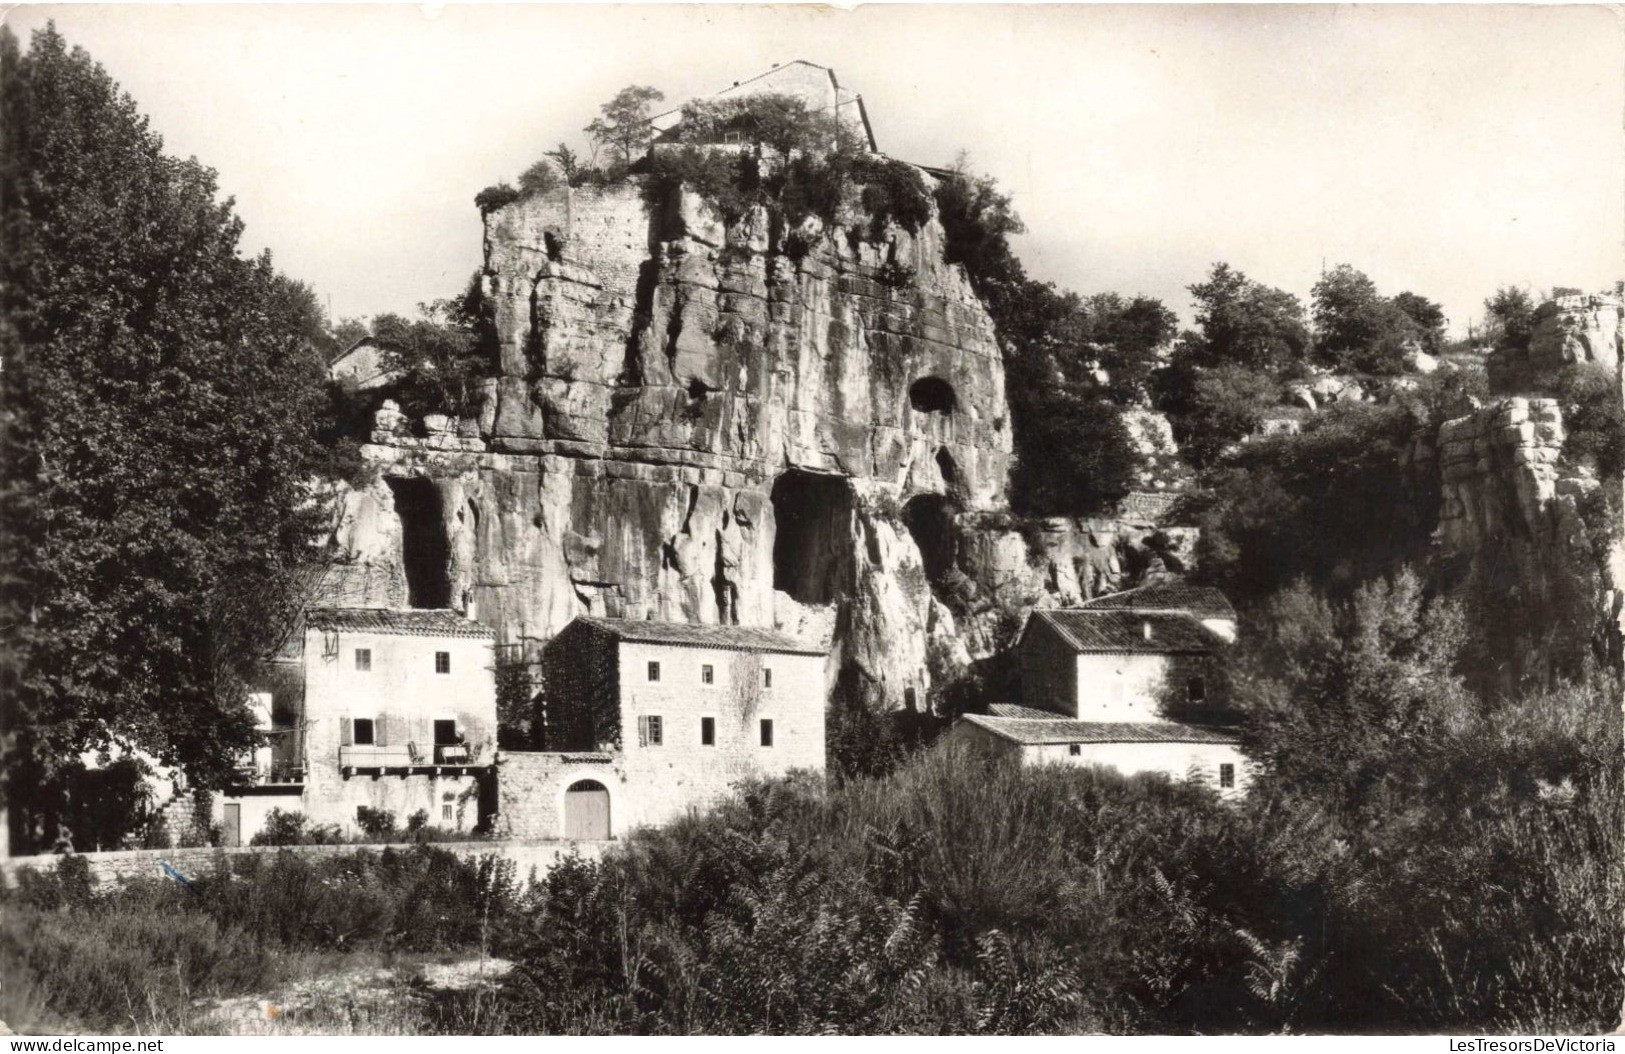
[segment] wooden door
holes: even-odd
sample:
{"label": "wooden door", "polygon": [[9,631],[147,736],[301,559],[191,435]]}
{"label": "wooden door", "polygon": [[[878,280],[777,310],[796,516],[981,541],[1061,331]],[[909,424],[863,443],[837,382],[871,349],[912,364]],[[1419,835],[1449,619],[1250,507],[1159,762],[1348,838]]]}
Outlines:
{"label": "wooden door", "polygon": [[609,793],[603,785],[593,780],[582,780],[569,787],[565,796],[565,811],[564,834],[567,839],[578,840],[602,840],[610,838],[610,810]]}
{"label": "wooden door", "polygon": [[237,847],[242,845],[241,834],[240,804],[228,803],[224,805],[224,814],[222,844],[227,847]]}

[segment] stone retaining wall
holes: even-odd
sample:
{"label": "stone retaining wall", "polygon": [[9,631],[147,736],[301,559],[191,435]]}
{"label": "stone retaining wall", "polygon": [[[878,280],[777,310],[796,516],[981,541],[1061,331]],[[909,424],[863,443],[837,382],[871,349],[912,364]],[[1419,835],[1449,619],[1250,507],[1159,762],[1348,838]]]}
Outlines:
{"label": "stone retaining wall", "polygon": [[[340,856],[364,850],[378,851],[388,847],[409,852],[415,844],[390,845],[318,845],[283,847],[194,848],[86,853],[80,855],[89,862],[91,873],[99,884],[122,883],[137,878],[163,876],[160,860],[187,876],[213,871],[235,855],[292,852],[305,857]],[[573,852],[589,858],[598,858],[612,842],[522,841],[463,842],[435,844],[435,848],[446,850],[468,861],[493,854],[515,862],[521,881],[532,875],[542,877],[557,861]],[[27,867],[39,871],[53,871],[61,857],[53,854],[0,859],[0,879],[8,888],[16,886],[18,872]]]}

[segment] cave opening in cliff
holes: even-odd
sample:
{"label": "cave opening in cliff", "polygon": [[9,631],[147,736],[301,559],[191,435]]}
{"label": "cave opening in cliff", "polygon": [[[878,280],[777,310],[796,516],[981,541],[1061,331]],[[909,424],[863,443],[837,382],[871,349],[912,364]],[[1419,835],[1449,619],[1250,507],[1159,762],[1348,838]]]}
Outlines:
{"label": "cave opening in cliff", "polygon": [[952,385],[944,379],[933,376],[928,376],[915,381],[909,388],[909,399],[914,410],[921,413],[950,413],[956,408],[956,396]]}
{"label": "cave opening in cliff", "polygon": [[775,522],[773,550],[774,588],[803,604],[828,604],[847,594],[853,573],[852,494],[846,478],[792,469],[779,476],[770,492]]}
{"label": "cave opening in cliff", "polygon": [[959,508],[958,503],[949,497],[936,494],[926,494],[915,497],[905,504],[903,511],[904,522],[919,551],[927,578],[933,583],[939,582],[956,565],[958,544],[954,524]]}
{"label": "cave opening in cliff", "polygon": [[438,491],[433,482],[425,478],[385,477],[393,495],[396,512],[401,525],[402,561],[407,582],[408,604],[414,608],[445,608],[450,606],[451,586],[449,576],[450,550]]}

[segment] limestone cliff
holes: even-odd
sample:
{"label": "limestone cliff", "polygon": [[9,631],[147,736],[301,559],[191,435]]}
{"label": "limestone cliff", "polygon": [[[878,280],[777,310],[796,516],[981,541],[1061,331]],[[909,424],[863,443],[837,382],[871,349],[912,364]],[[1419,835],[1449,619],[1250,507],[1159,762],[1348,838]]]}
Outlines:
{"label": "limestone cliff", "polygon": [[1500,682],[1508,689],[1527,677],[1543,681],[1574,675],[1594,663],[1621,670],[1622,587],[1625,583],[1625,556],[1616,522],[1619,480],[1601,481],[1587,468],[1566,465],[1561,457],[1565,434],[1561,411],[1553,399],[1506,398],[1467,417],[1443,423],[1436,435],[1418,434],[1407,456],[1409,466],[1419,490],[1439,489],[1439,514],[1436,538],[1443,577],[1478,605],[1491,633]]}
{"label": "limestone cliff", "polygon": [[929,706],[940,687],[1008,641],[1022,606],[1071,602],[1128,583],[1134,574],[1188,559],[1189,540],[1157,529],[1155,511],[1119,523],[1016,525],[1004,507],[1011,448],[1002,362],[990,320],[960,268],[945,262],[940,225],[878,230],[856,209],[827,230],[814,220],[787,232],[760,210],[729,227],[690,192],[650,203],[638,185],[567,189],[519,200],[486,216],[483,284],[501,360],[469,418],[407,421],[387,403],[364,454],[379,472],[373,485],[347,495],[332,538],[333,586],[349,604],[472,604],[513,658],[533,658],[538,646],[580,613],[774,626],[831,642],[830,683],[843,676],[871,707]]}

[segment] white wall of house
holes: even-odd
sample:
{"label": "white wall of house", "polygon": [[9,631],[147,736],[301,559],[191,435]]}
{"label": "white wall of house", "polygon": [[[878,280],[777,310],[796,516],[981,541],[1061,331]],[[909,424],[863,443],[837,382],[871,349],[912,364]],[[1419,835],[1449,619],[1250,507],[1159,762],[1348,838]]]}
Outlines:
{"label": "white wall of house", "polygon": [[[452,720],[478,764],[489,764],[494,758],[496,735],[495,682],[491,639],[310,629],[305,635],[306,809],[312,823],[336,823],[353,828],[357,805],[390,809],[400,823],[418,809],[427,809],[432,825],[471,828],[477,818],[472,776],[342,774],[341,761],[356,766],[434,764],[435,721]],[[372,720],[372,744],[356,743],[356,719]],[[449,654],[449,673],[436,672],[436,652]],[[370,652],[370,670],[358,669],[357,650]],[[452,821],[444,818],[446,804],[454,805]],[[420,761],[412,762],[413,747]]]}
{"label": "white wall of house", "polygon": [[[1198,779],[1218,790],[1223,798],[1243,794],[1250,777],[1247,760],[1237,745],[1216,743],[1125,742],[1121,743],[1045,744],[1021,746],[1023,763],[1030,764],[1098,765],[1114,769],[1126,775],[1145,773],[1163,773],[1175,779]],[[1222,765],[1231,765],[1232,787],[1221,785]]]}
{"label": "white wall of house", "polygon": [[1159,695],[1171,672],[1169,657],[1161,654],[1086,654],[1076,655],[1075,662],[1077,685],[1077,718],[1084,721],[1105,722],[1132,722],[1159,720]]}
{"label": "white wall of house", "polygon": [[[824,656],[768,654],[622,641],[618,648],[622,730],[621,787],[612,787],[612,833],[618,836],[636,826],[664,822],[695,806],[704,806],[727,792],[736,781],[753,776],[777,776],[797,768],[822,770],[825,763]],[[660,743],[649,742],[647,718],[660,720]],[[772,721],[772,746],[761,744],[762,721]],[[703,720],[713,721],[714,743],[702,743]],[[650,662],[660,663],[659,681],[649,679]],[[763,685],[763,670],[772,670],[772,687]],[[711,684],[705,681],[704,668],[711,668]]]}

